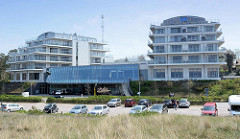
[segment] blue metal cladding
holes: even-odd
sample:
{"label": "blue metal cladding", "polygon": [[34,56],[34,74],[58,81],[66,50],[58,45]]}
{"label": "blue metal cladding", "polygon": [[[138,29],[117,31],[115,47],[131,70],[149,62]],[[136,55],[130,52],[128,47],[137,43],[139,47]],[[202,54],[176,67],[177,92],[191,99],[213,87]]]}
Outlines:
{"label": "blue metal cladding", "polygon": [[121,83],[128,80],[137,81],[139,80],[139,65],[137,64],[122,64],[120,65],[100,65],[82,66],[62,67],[53,68],[49,68],[50,75],[47,77],[46,82],[52,84],[76,84],[93,83],[109,83],[107,84],[116,83]]}

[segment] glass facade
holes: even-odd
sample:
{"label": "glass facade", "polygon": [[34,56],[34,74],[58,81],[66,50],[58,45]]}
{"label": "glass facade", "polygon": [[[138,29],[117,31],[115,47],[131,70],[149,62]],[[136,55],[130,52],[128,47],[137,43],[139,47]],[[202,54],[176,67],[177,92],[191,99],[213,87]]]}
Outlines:
{"label": "glass facade", "polygon": [[111,84],[112,83],[122,83],[125,81],[130,81],[128,80],[134,81],[138,81],[139,79],[139,65],[137,64],[128,64],[124,65],[102,65],[82,66],[64,67],[50,68],[49,70],[50,74],[47,78],[46,81],[47,83],[56,84],[75,84],[86,83],[90,83],[94,84],[95,83],[107,83]]}

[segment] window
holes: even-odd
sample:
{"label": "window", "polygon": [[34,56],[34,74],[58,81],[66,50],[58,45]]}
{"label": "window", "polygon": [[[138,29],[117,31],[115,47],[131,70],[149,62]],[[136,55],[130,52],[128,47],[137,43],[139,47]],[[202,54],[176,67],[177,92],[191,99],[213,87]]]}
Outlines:
{"label": "window", "polygon": [[200,44],[189,44],[188,47],[189,52],[199,52],[200,50]]}
{"label": "window", "polygon": [[171,78],[183,78],[183,69],[181,68],[173,68],[175,69],[171,69]]}
{"label": "window", "polygon": [[165,37],[164,36],[162,37],[155,37],[154,39],[154,43],[165,43]]}
{"label": "window", "polygon": [[218,49],[218,44],[207,44],[207,51],[217,51]]}
{"label": "window", "polygon": [[198,32],[198,28],[196,27],[188,27],[187,30],[187,32],[191,33],[192,32]]}
{"label": "window", "polygon": [[16,73],[16,80],[20,80],[20,73]]}
{"label": "window", "polygon": [[201,78],[202,76],[201,68],[189,68],[189,78]]}
{"label": "window", "polygon": [[50,48],[50,53],[58,53],[58,48]]}
{"label": "window", "polygon": [[29,80],[39,80],[39,73],[29,73]]}
{"label": "window", "polygon": [[58,67],[58,64],[54,63],[52,63],[51,62],[50,67]]}
{"label": "window", "polygon": [[175,63],[182,63],[182,56],[173,56],[172,58],[172,62]]}
{"label": "window", "polygon": [[218,76],[218,69],[216,68],[208,68],[208,78],[217,78]]}
{"label": "window", "polygon": [[26,73],[22,73],[22,80],[26,80]]}
{"label": "window", "polygon": [[10,73],[10,80],[14,80],[14,73]]}
{"label": "window", "polygon": [[205,26],[205,31],[208,32],[214,32],[214,26]]}
{"label": "window", "polygon": [[199,35],[188,35],[187,38],[188,41],[199,41]]}
{"label": "window", "polygon": [[188,59],[189,63],[199,63],[200,61],[200,56],[196,55],[198,56],[188,56]]}
{"label": "window", "polygon": [[66,67],[70,65],[68,64],[62,64],[62,67]]}
{"label": "window", "polygon": [[217,55],[209,55],[207,56],[208,62],[217,62],[218,60],[218,59]]}
{"label": "window", "polygon": [[210,41],[217,40],[215,38],[217,37],[214,35],[205,35],[205,39],[206,41]]}
{"label": "window", "polygon": [[171,36],[170,38],[170,42],[179,42],[184,41],[182,36],[180,35],[176,36]]}
{"label": "window", "polygon": [[163,29],[156,29],[155,32],[155,34],[164,34],[165,32],[165,30]]}
{"label": "window", "polygon": [[181,28],[171,28],[171,33],[181,33]]}
{"label": "window", "polygon": [[154,78],[165,78],[165,69],[154,69]]}
{"label": "window", "polygon": [[171,52],[182,52],[182,45],[171,45]]}
{"label": "window", "polygon": [[165,56],[160,56],[158,57],[154,57],[154,64],[162,64],[166,63],[166,61]]}
{"label": "window", "polygon": [[154,53],[164,53],[165,51],[164,50],[164,46],[154,46]]}

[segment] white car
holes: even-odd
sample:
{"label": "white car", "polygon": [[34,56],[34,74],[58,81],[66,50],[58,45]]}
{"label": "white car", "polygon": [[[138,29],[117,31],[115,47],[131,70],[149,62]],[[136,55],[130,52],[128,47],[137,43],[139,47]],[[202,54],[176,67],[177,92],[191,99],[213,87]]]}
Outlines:
{"label": "white car", "polygon": [[23,110],[23,106],[19,106],[18,104],[3,104],[1,109],[4,111],[9,112],[14,111]]}
{"label": "white car", "polygon": [[107,106],[112,107],[110,106],[116,107],[117,106],[121,106],[121,99],[119,98],[114,99],[110,100],[107,104]]}
{"label": "white car", "polygon": [[87,114],[94,115],[104,115],[109,113],[109,107],[105,105],[97,105]]}
{"label": "white car", "polygon": [[145,111],[148,111],[148,108],[144,105],[137,105],[131,109],[129,113],[130,114],[141,113]]}
{"label": "white car", "polygon": [[185,107],[189,108],[190,106],[190,102],[186,99],[181,99],[179,102],[178,106],[179,108],[184,107]]}

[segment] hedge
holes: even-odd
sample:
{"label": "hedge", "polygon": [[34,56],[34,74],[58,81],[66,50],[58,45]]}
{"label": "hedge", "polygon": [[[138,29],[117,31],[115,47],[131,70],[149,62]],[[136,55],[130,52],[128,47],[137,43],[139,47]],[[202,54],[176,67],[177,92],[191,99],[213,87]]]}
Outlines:
{"label": "hedge", "polygon": [[41,102],[42,101],[42,97],[27,97],[12,95],[0,95],[0,101],[7,102]]}

